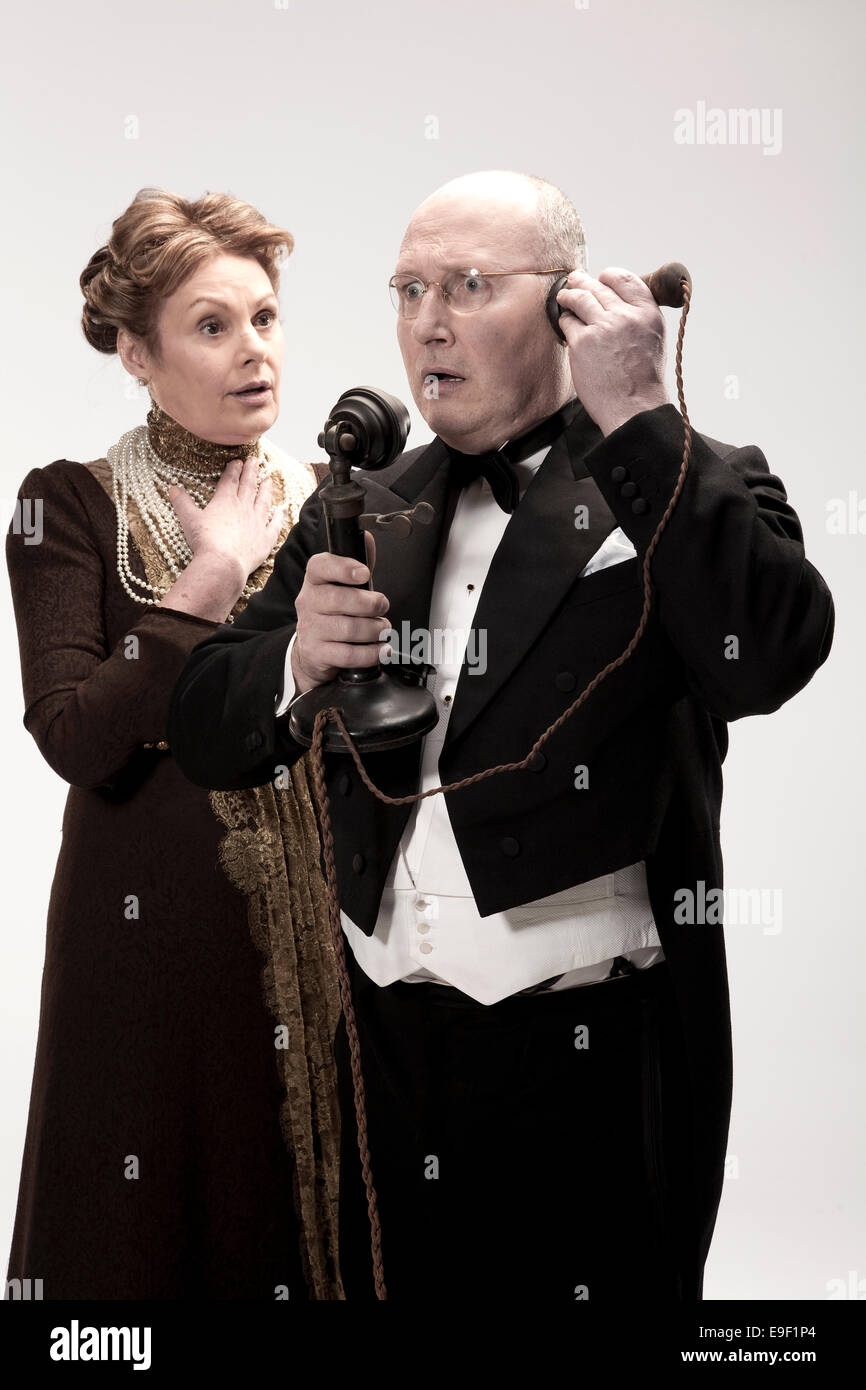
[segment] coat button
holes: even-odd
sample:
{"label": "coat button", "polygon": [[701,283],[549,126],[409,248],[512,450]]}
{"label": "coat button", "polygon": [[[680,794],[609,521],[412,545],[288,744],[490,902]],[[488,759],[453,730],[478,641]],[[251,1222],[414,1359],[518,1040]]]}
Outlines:
{"label": "coat button", "polygon": [[645,514],[649,509],[650,505],[646,498],[640,497],[633,500],[631,509],[634,514],[639,515]]}
{"label": "coat button", "polygon": [[352,789],[352,783],[350,775],[347,773],[343,773],[339,780],[338,786],[340,793],[344,796],[349,796]]}
{"label": "coat button", "polygon": [[360,874],[364,872],[366,862],[364,856],[358,853],[353,856],[352,863],[353,870],[358,874]]}
{"label": "coat button", "polygon": [[623,484],[620,491],[622,497],[628,499],[637,496],[638,492],[638,487],[632,480]]}
{"label": "coat button", "polygon": [[628,471],[624,466],[618,465],[611,470],[611,480],[617,484],[625,481],[628,477]]}
{"label": "coat button", "polygon": [[503,853],[509,857],[514,857],[518,855],[520,851],[520,845],[518,840],[512,837],[504,837],[500,843],[500,847]]}
{"label": "coat button", "polygon": [[538,751],[528,765],[529,770],[537,773],[543,771],[547,764],[547,757],[543,752]]}
{"label": "coat button", "polygon": [[574,689],[576,682],[575,676],[569,671],[560,671],[555,678],[555,684],[557,689],[564,692],[569,692]]}
{"label": "coat button", "polygon": [[262,733],[258,730],[252,730],[246,735],[245,744],[247,751],[251,752],[258,748],[263,743],[264,739]]}

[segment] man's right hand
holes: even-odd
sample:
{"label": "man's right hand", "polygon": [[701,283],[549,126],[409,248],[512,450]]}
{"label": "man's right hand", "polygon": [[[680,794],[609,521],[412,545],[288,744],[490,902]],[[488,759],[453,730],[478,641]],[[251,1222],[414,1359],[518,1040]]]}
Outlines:
{"label": "man's right hand", "polygon": [[387,645],[378,639],[389,627],[383,620],[390,603],[383,593],[356,586],[365,584],[375,565],[375,542],[370,532],[364,532],[368,567],[348,557],[322,552],[312,555],[308,561],[303,585],[296,599],[297,626],[291,661],[296,692],[301,693],[335,678],[342,669],[376,665]]}

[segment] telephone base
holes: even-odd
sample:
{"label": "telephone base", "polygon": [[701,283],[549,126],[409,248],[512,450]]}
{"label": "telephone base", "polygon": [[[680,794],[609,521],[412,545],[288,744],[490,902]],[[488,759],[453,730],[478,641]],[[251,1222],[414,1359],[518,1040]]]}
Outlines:
{"label": "telephone base", "polygon": [[[338,708],[348,733],[360,753],[383,751],[404,746],[421,738],[437,724],[439,716],[434,697],[423,687],[406,683],[400,676],[387,674],[380,668],[377,676],[360,682],[341,678],[312,689],[296,699],[288,710],[290,734],[305,747],[311,747],[316,716],[321,709]],[[348,753],[348,749],[336,724],[330,720],[325,728],[322,742],[325,753]]]}

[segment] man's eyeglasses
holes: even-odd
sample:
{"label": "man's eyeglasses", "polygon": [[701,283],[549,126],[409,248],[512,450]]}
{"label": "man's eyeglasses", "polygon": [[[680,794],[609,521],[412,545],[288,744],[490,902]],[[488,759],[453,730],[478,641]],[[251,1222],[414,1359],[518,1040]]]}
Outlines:
{"label": "man's eyeglasses", "polygon": [[476,269],[453,271],[444,276],[441,282],[426,282],[416,276],[402,275],[392,276],[389,285],[391,301],[401,318],[413,318],[417,316],[424,295],[431,286],[436,285],[440,290],[444,303],[458,313],[467,314],[483,308],[491,299],[494,287],[492,283],[495,279],[513,275],[535,275],[568,274],[568,269],[559,268],[548,270],[516,270],[508,272],[481,272]]}

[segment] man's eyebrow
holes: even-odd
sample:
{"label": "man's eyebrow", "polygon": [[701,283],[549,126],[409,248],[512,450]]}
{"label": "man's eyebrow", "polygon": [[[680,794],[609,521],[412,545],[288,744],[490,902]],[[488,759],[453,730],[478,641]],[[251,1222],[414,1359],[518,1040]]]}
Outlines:
{"label": "man's eyebrow", "polygon": [[[188,305],[188,310],[192,309],[197,305],[203,303],[210,303],[222,308],[229,307],[226,301],[215,295],[207,295],[199,297]],[[260,307],[266,301],[272,299],[276,299],[276,293],[272,290],[261,296],[256,303],[256,308]]]}
{"label": "man's eyebrow", "polygon": [[[471,256],[465,256],[462,260],[454,259],[439,272],[445,274],[459,270],[479,269],[483,265],[488,273],[501,268],[501,262],[497,262],[495,257],[487,255],[480,255],[476,253]],[[396,275],[409,275],[419,279],[425,279],[419,272],[409,269],[403,269],[398,266],[394,273]]]}
{"label": "man's eyebrow", "polygon": [[[457,270],[469,269],[473,267],[468,263],[456,262],[440,269],[437,273],[440,275],[452,273]],[[402,277],[407,276],[425,281],[426,277],[416,270],[399,268],[394,272],[395,276]]]}

